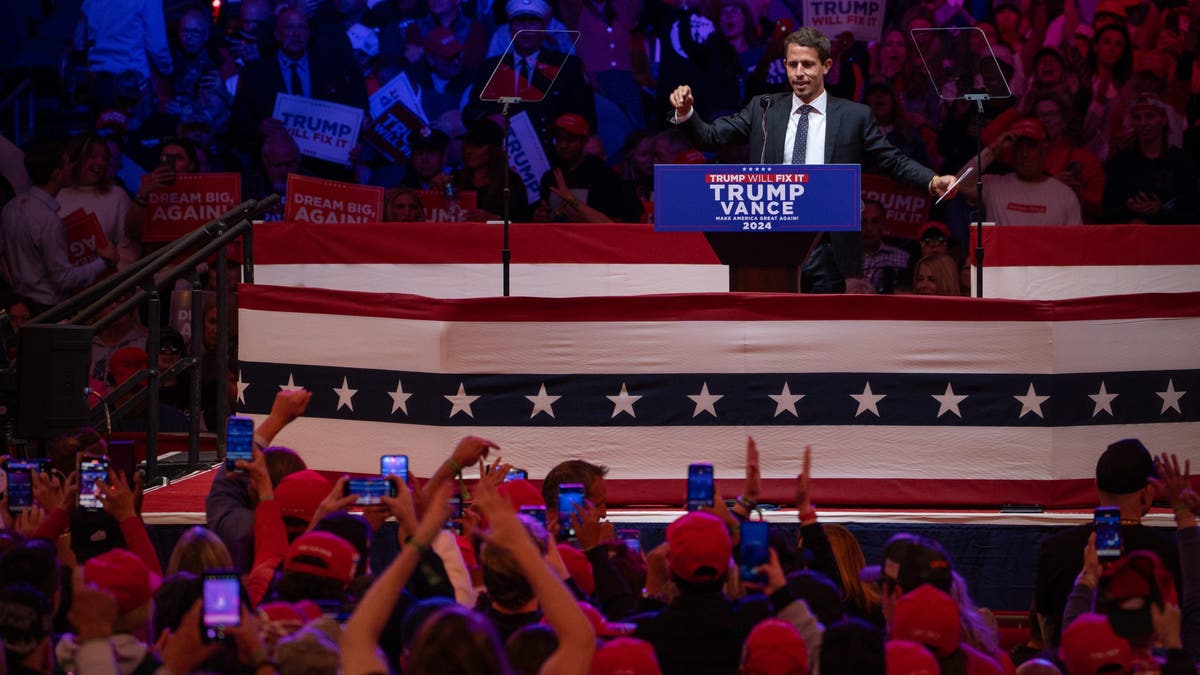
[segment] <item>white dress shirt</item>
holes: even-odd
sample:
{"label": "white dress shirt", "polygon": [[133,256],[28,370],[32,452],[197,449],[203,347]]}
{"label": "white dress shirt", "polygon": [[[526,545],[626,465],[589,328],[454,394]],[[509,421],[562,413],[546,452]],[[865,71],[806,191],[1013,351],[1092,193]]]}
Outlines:
{"label": "white dress shirt", "polygon": [[[827,118],[828,98],[827,90],[823,92],[809,104],[814,108],[808,115],[809,121],[806,155],[806,164],[824,164],[826,123]],[[798,110],[804,104],[797,95],[793,92],[791,111],[784,140],[783,163],[790,163],[797,130],[799,115]]]}

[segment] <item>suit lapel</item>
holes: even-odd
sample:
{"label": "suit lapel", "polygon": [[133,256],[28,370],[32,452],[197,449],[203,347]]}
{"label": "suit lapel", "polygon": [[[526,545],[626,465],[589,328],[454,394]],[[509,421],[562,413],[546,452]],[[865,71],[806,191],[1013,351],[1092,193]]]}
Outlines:
{"label": "suit lapel", "polygon": [[787,152],[783,145],[786,137],[787,127],[791,110],[791,92],[783,95],[777,95],[768,113],[769,139],[770,146],[767,155],[768,162],[776,164],[787,163]]}
{"label": "suit lapel", "polygon": [[838,127],[841,119],[840,110],[841,104],[841,100],[830,95],[827,99],[826,119],[825,130],[824,163],[829,164],[833,163],[833,155],[837,140]]}

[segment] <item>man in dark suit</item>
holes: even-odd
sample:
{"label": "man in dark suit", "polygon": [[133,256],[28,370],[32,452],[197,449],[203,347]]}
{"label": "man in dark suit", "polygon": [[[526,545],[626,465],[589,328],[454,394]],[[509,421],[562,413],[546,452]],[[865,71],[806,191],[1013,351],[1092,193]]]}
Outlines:
{"label": "man in dark suit", "polygon": [[308,20],[300,10],[288,9],[276,18],[275,36],[279,47],[276,52],[248,65],[239,78],[239,86],[231,111],[231,131],[240,135],[239,144],[245,149],[257,149],[265,136],[261,125],[273,115],[277,93],[283,93],[323,100],[366,109],[368,102],[367,92],[361,69],[346,59],[341,46],[328,44],[310,49],[311,33]]}
{"label": "man in dark suit", "polygon": [[[720,118],[709,124],[693,113],[693,98],[690,86],[679,86],[668,98],[675,111],[671,122],[680,125],[702,145],[712,146],[749,141],[750,159],[770,164],[863,164],[865,172],[886,174],[898,181],[941,197],[953,183],[954,176],[938,176],[930,169],[906,157],[887,141],[867,106],[831,96],[825,91],[824,80],[832,65],[830,40],[814,28],[804,27],[785,37],[785,67],[792,92],[755,97],[741,112]],[[852,290],[862,278],[860,236],[858,232],[831,233],[838,271],[847,280],[846,287]]]}
{"label": "man in dark suit", "polygon": [[[553,50],[551,40],[544,40],[544,31],[550,15],[550,6],[543,0],[507,0],[506,9],[510,18],[509,29],[515,40],[510,50],[500,57],[493,57],[483,63],[463,114],[464,122],[468,124],[482,117],[497,114],[502,110],[500,104],[493,102],[496,98],[516,96],[536,102],[522,103],[513,112],[527,111],[534,126],[542,138],[549,138],[554,121],[565,114],[574,113],[583,117],[593,129],[596,125],[594,94],[584,77],[582,63],[578,57]],[[487,101],[480,101],[481,93]]]}

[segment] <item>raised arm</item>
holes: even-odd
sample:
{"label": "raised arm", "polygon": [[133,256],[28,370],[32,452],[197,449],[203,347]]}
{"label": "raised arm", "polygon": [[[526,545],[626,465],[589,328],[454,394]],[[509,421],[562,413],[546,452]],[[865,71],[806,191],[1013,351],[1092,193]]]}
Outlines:
{"label": "raised arm", "polygon": [[490,523],[492,529],[488,538],[490,543],[504,548],[512,554],[522,574],[529,583],[543,611],[546,623],[553,628],[558,638],[558,646],[544,664],[539,672],[546,675],[581,673],[589,671],[595,646],[595,634],[591,625],[580,609],[572,594],[544,560],[509,502],[500,496],[490,483],[482,482],[476,489],[474,503]]}

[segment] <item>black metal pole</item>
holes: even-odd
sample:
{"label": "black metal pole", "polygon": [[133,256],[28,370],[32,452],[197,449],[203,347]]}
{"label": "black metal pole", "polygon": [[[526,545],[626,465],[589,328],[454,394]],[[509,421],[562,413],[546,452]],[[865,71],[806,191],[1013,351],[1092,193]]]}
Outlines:
{"label": "black metal pole", "polygon": [[146,482],[153,480],[157,475],[158,435],[161,421],[159,416],[160,388],[159,356],[161,337],[161,307],[160,296],[152,277],[146,279],[146,291],[149,295],[148,310],[149,331],[147,336],[146,351],[148,355],[149,379],[147,383],[148,398],[146,405],[147,424],[146,433]]}
{"label": "black metal pole", "polygon": [[983,280],[984,258],[983,227],[986,211],[986,204],[984,200],[984,191],[982,167],[982,142],[984,107],[984,98],[976,99],[977,145],[976,157],[977,161],[976,175],[978,201],[977,208],[976,234],[977,242],[975,251],[976,267],[976,297],[983,298]]}
{"label": "black metal pole", "polygon": [[199,464],[201,415],[201,362],[203,325],[202,292],[198,271],[194,267],[191,272],[192,289],[190,296],[191,315],[190,320],[191,331],[189,356],[196,360],[189,372],[189,429],[188,468],[192,469]]}
{"label": "black metal pole", "polygon": [[509,101],[504,101],[501,111],[501,116],[503,120],[503,141],[502,145],[504,161],[503,202],[503,240],[501,253],[502,263],[502,289],[504,297],[508,297],[510,293],[510,264],[511,260],[510,239],[510,228],[511,224],[510,213],[511,190],[510,186],[509,155],[510,104],[519,102],[520,98]]}
{"label": "black metal pole", "polygon": [[228,367],[229,363],[228,344],[229,331],[228,316],[228,262],[225,245],[216,250],[216,310],[217,314],[216,377],[217,412],[216,418],[218,445],[218,458],[224,461],[226,446],[226,420],[230,413],[228,394]]}

